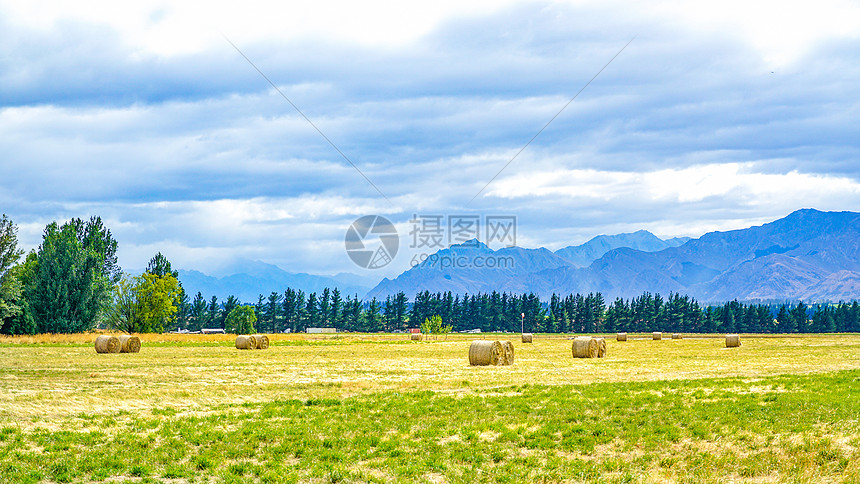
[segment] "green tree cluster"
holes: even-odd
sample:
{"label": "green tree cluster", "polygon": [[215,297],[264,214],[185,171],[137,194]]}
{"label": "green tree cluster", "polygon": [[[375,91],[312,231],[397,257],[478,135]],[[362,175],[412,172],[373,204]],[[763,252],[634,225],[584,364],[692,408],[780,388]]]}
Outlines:
{"label": "green tree cluster", "polygon": [[23,265],[18,265],[18,261],[23,253],[17,246],[17,228],[4,213],[0,218],[0,332],[7,334],[32,334],[35,330],[35,323],[32,318],[27,302],[23,297],[21,279]]}
{"label": "green tree cluster", "polygon": [[422,333],[427,334],[439,335],[440,334],[449,334],[452,330],[452,325],[444,325],[442,319],[439,315],[435,315],[428,318],[421,324],[420,329]]}
{"label": "green tree cluster", "polygon": [[0,332],[7,334],[72,333],[90,330],[100,323],[128,332],[159,332],[174,323],[183,295],[177,272],[172,270],[169,262],[160,252],[153,257],[146,272],[137,277],[123,276],[117,261],[117,242],[98,216],[86,220],[75,218],[61,225],[54,221],[46,226],[40,246],[20,261],[22,251],[17,248],[17,228],[4,214],[0,219]]}
{"label": "green tree cluster", "polygon": [[226,324],[225,329],[227,333],[242,334],[248,334],[255,333],[254,324],[258,321],[253,307],[244,305],[233,308],[226,317]]}
{"label": "green tree cluster", "polygon": [[44,231],[42,243],[36,251],[30,253],[16,273],[26,304],[20,305],[22,313],[18,326],[10,332],[69,333],[85,331],[92,328],[111,302],[111,291],[122,276],[116,258],[117,243],[99,217],[92,217],[87,222],[77,218],[60,225],[55,222],[48,225]]}
{"label": "green tree cluster", "polygon": [[146,272],[138,276],[124,278],[115,286],[114,297],[114,302],[110,316],[110,323],[113,328],[126,332],[133,333],[162,332],[166,329],[177,311],[180,300],[180,288],[178,279],[171,274],[161,275]]}

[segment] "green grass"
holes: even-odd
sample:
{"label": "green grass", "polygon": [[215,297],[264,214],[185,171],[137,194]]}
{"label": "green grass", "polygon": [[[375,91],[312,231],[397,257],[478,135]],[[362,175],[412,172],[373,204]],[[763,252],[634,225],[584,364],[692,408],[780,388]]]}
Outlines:
{"label": "green grass", "polygon": [[63,430],[24,430],[8,424],[0,430],[0,474],[9,482],[91,482],[114,476],[184,479],[211,477],[223,482],[386,481],[427,479],[437,475],[451,482],[556,482],[570,479],[587,482],[621,482],[654,481],[723,482],[727,479],[771,478],[782,481],[817,482],[824,480],[855,482],[860,479],[858,430],[860,370],[817,375],[770,377],[753,381],[737,378],[560,386],[520,385],[461,395],[427,391],[383,392],[340,399],[281,400],[263,403],[217,405],[202,414],[163,408],[144,414],[122,411],[97,417],[83,414],[57,422]]}
{"label": "green grass", "polygon": [[225,347],[146,346],[140,355],[98,355],[75,347],[61,348],[26,345],[0,348],[0,483],[99,482],[375,482],[860,482],[860,341],[831,338],[745,341],[741,351],[728,351],[713,340],[611,343],[609,359],[572,360],[566,341],[536,341],[535,345],[517,345],[517,361],[513,367],[472,368],[462,362],[466,341],[394,345],[375,341],[273,347],[267,352],[243,352]]}

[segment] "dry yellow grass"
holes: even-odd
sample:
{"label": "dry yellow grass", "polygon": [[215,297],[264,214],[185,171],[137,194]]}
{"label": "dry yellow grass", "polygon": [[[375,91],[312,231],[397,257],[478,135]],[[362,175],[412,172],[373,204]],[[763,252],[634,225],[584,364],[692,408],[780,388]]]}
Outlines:
{"label": "dry yellow grass", "polygon": [[[52,343],[71,342],[54,346],[25,344],[29,337],[0,340],[0,423],[17,422],[26,425],[49,425],[51,417],[115,411],[119,409],[142,411],[166,405],[195,412],[218,404],[293,398],[339,397],[382,390],[428,390],[457,393],[483,391],[508,385],[537,384],[557,385],[620,381],[642,381],[732,376],[756,377],[775,374],[808,373],[860,368],[860,336],[758,338],[744,335],[743,347],[726,349],[722,338],[687,338],[663,347],[656,353],[650,339],[631,339],[622,345],[610,340],[607,359],[572,359],[569,339],[540,337],[517,350],[517,365],[506,367],[470,367],[468,357],[471,336],[452,335],[449,340],[416,345],[404,340],[402,335],[271,335],[273,345],[265,352],[239,352],[234,349],[234,335],[143,335],[147,350],[138,354],[97,355],[92,348],[93,334],[52,338]],[[248,384],[247,392],[236,390]]]}

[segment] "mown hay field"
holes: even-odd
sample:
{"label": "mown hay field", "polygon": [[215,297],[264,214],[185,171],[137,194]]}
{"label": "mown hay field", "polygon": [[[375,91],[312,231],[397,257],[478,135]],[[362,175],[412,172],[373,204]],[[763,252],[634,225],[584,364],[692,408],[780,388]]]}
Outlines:
{"label": "mown hay field", "polygon": [[470,334],[411,342],[408,335],[272,335],[269,350],[239,351],[229,335],[143,335],[141,353],[96,354],[92,335],[0,338],[0,482],[481,482],[860,482],[860,336],[755,337],[743,334],[741,348],[726,348],[722,337],[651,340],[651,335],[633,335],[624,343],[608,337],[606,358],[573,359],[567,337],[535,335],[533,344],[515,344],[517,358],[512,366],[469,366]]}

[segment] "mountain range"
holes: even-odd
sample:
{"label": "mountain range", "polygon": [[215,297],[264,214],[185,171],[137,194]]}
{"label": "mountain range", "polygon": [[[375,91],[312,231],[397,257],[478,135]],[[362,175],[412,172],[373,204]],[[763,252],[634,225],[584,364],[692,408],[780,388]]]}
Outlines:
{"label": "mountain range", "polygon": [[220,269],[213,276],[194,270],[179,270],[179,278],[186,292],[192,300],[197,291],[207,298],[216,295],[221,301],[234,294],[240,301],[247,303],[256,302],[260,293],[265,297],[274,291],[282,292],[287,288],[301,289],[307,293],[320,292],[326,287],[331,288],[337,287],[343,295],[363,295],[376,283],[376,279],[370,279],[353,274],[343,273],[332,276],[325,276],[288,272],[275,265],[249,260],[238,260],[228,266]]}
{"label": "mountain range", "polygon": [[[207,274],[196,270],[179,269],[179,277],[185,290],[191,298],[199,292],[207,299],[214,295],[223,300],[232,295],[247,303],[256,302],[259,295],[267,296],[273,291],[282,292],[287,288],[299,289],[308,294],[312,292],[320,293],[324,288],[338,288],[343,295],[364,295],[380,281],[376,278],[348,273],[325,276],[289,272],[275,265],[256,260],[236,259],[224,263]],[[531,254],[541,254],[543,258],[534,255],[534,260],[519,257],[519,268],[529,270],[539,270],[571,264],[579,266],[586,265],[613,248],[630,247],[645,251],[658,250],[685,242],[689,238],[677,238],[664,241],[649,232],[642,230],[631,234],[600,235],[581,245],[566,247],[557,252],[560,257],[545,249],[539,249]],[[520,254],[530,249],[511,248],[503,249],[502,253]],[[465,283],[459,290],[463,292],[475,292],[473,287]],[[493,273],[486,275],[489,288],[493,282]]]}
{"label": "mountain range", "polygon": [[645,231],[613,236],[599,236],[580,246],[568,247],[553,252],[544,248],[528,249],[516,247],[494,250],[475,241],[441,250],[423,264],[411,268],[393,280],[384,279],[365,296],[381,298],[402,291],[412,298],[419,291],[469,293],[499,291],[520,293],[533,292],[544,298],[557,294],[600,292],[609,300],[619,297],[630,298],[646,292],[666,294],[673,292],[687,294],[706,302],[763,299],[850,300],[860,298],[860,212],[824,212],[804,208],[771,223],[738,230],[708,233],[696,239],[678,239],[662,240]]}
{"label": "mountain range", "polygon": [[558,250],[554,253],[577,267],[585,267],[611,250],[624,247],[628,247],[645,252],[656,252],[671,247],[677,247],[688,241],[690,237],[680,237],[664,240],[645,230],[640,230],[636,232],[613,235],[600,235],[593,238],[584,244],[576,246],[569,246]]}

